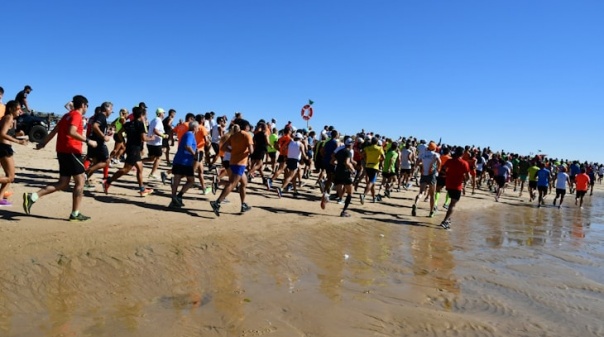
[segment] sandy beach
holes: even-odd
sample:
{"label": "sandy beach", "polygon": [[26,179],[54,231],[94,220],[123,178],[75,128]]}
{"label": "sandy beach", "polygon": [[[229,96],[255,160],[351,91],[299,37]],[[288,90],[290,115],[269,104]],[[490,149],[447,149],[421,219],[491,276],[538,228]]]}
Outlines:
{"label": "sandy beach", "polygon": [[602,185],[597,184],[594,197],[586,197],[584,210],[577,209],[572,195],[568,195],[561,210],[551,206],[552,194],[545,199],[549,207],[539,208],[509,190],[497,204],[490,193],[484,190],[462,197],[449,232],[439,227],[444,211],[428,219],[428,203],[420,202],[417,217],[411,217],[411,205],[418,188],[394,193],[380,203],[360,205],[356,195],[347,218],[338,217],[342,206],[332,202],[323,211],[319,206],[319,192],[311,178],[301,190],[301,195],[295,199],[288,193],[280,200],[256,180],[249,186],[247,203],[254,208],[249,213],[239,214],[239,196],[231,193],[218,219],[208,203],[216,197],[201,195],[197,188],[184,195],[185,209],[169,210],[169,185],[150,181],[155,193],[144,198],[138,196],[133,172],[114,183],[106,196],[98,183],[96,191],[86,192],[81,211],[93,220],[77,224],[66,221],[71,208],[71,193],[59,192],[39,200],[28,217],[21,208],[21,195],[56,181],[59,173],[53,142],[38,152],[30,146],[15,146],[16,177],[12,207],[0,209],[0,336],[462,336],[604,336],[604,277],[601,272],[604,262],[604,206]]}

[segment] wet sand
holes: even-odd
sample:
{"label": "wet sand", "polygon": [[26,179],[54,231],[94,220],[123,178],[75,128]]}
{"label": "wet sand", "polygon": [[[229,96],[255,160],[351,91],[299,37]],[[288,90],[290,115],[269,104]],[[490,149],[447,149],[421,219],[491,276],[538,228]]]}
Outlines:
{"label": "wet sand", "polygon": [[220,218],[216,218],[207,202],[215,197],[190,192],[185,197],[185,211],[168,210],[168,187],[156,183],[157,193],[145,198],[138,197],[132,174],[117,182],[105,196],[100,188],[87,194],[81,211],[94,219],[83,224],[65,221],[70,211],[71,193],[56,193],[35,203],[31,216],[24,215],[20,205],[23,191],[33,191],[59,177],[52,145],[43,151],[15,146],[18,183],[13,186],[15,207],[1,209],[0,282],[0,336],[439,336],[604,336],[604,277],[601,272],[604,261],[604,204],[601,185],[580,211],[568,195],[562,210],[550,206],[538,209],[511,191],[497,204],[486,190],[462,198],[450,232],[438,227],[445,212],[439,212],[435,218],[427,218],[427,203],[420,202],[418,217],[410,217],[410,206],[417,190],[396,192],[382,203],[360,205],[356,196],[351,207],[352,218],[339,218],[341,206],[331,202],[325,211],[319,208],[317,188],[305,187],[297,201],[288,196],[278,199],[255,182],[250,185],[248,202],[254,209],[240,216],[238,196],[231,194]]}

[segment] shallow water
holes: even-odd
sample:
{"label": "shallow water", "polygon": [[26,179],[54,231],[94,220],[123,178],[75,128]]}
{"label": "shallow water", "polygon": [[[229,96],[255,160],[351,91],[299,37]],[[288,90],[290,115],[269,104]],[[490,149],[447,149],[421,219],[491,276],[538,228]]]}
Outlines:
{"label": "shallow water", "polygon": [[379,218],[366,211],[352,214],[360,221],[343,225],[292,223],[292,230],[241,235],[237,234],[177,238],[171,243],[124,247],[112,252],[96,250],[55,252],[21,261],[5,262],[0,272],[0,336],[405,336],[604,336],[604,277],[601,271],[604,260],[604,198],[598,195],[587,199],[583,211],[576,208],[569,197],[561,210],[551,206],[539,209],[529,205],[506,206],[506,198],[480,211],[457,211],[450,232],[439,229],[437,219],[397,217]]}

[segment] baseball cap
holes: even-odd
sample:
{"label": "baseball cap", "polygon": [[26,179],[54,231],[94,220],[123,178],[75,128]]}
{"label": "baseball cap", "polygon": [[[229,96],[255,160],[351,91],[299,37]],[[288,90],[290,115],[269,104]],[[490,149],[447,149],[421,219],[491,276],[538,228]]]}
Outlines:
{"label": "baseball cap", "polygon": [[157,107],[156,114],[157,116],[161,116],[160,115],[165,113],[165,110],[163,108],[159,107],[158,109]]}
{"label": "baseball cap", "polygon": [[295,139],[301,139],[303,138],[302,134],[298,132],[299,133],[295,133],[294,138]]}
{"label": "baseball cap", "polygon": [[354,142],[353,138],[347,138],[345,141],[345,146],[348,146],[353,144]]}
{"label": "baseball cap", "polygon": [[30,85],[26,85],[24,88],[25,90],[30,89],[28,90],[33,91],[32,87]]}
{"label": "baseball cap", "polygon": [[140,102],[139,105],[139,107],[146,109],[148,108],[146,104],[144,102]]}

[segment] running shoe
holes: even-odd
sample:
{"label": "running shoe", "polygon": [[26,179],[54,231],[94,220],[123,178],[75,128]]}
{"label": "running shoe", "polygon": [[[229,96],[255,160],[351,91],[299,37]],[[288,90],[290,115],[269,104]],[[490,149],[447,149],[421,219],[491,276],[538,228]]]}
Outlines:
{"label": "running shoe", "polygon": [[360,201],[361,205],[364,205],[365,200],[365,196],[366,195],[362,194],[360,196]]}
{"label": "running shoe", "polygon": [[445,204],[442,206],[444,209],[448,209],[449,207],[449,205],[448,204]]}
{"label": "running shoe", "polygon": [[412,205],[412,216],[416,216],[417,212],[416,214],[416,205]]}
{"label": "running shoe", "polygon": [[158,181],[156,180],[160,180],[161,179],[156,176],[152,174],[149,174],[148,177],[148,179]]}
{"label": "running shoe", "polygon": [[220,216],[220,204],[216,201],[210,201],[210,204],[216,216]]}
{"label": "running shoe", "polygon": [[277,187],[276,190],[276,192],[279,198],[282,198],[282,191],[280,187]]}
{"label": "running shoe", "polygon": [[272,189],[272,180],[271,178],[267,178],[266,181],[266,185],[269,191],[270,190]]}
{"label": "running shoe", "polygon": [[139,193],[141,197],[145,197],[152,193],[153,193],[153,189],[145,188],[145,189],[140,191]]}
{"label": "running shoe", "polygon": [[206,195],[212,192],[212,188],[210,187],[206,187],[204,191],[203,192],[204,195]]}
{"label": "running shoe", "polygon": [[432,211],[429,213],[429,217],[431,218],[434,217],[435,213],[436,212]]}
{"label": "running shoe", "polygon": [[340,217],[349,217],[351,216],[348,212],[344,211],[342,211],[340,215]]}
{"label": "running shoe", "polygon": [[76,222],[81,222],[86,221],[91,219],[90,217],[86,216],[81,213],[77,213],[79,214],[75,216],[72,214],[70,214],[69,221]]}
{"label": "running shoe", "polygon": [[12,203],[6,199],[0,199],[0,207],[8,207],[12,206]]}
{"label": "running shoe", "polygon": [[95,190],[95,186],[92,184],[90,184],[87,180],[84,185],[84,190],[87,191],[93,191]]}
{"label": "running shoe", "polygon": [[244,213],[250,210],[251,210],[252,207],[251,207],[245,203],[242,203],[241,208],[241,213]]}
{"label": "running shoe", "polygon": [[23,196],[23,207],[26,214],[31,214],[31,208],[34,203],[34,201],[30,198],[32,197],[32,193],[24,193]]}
{"label": "running shoe", "polygon": [[168,177],[166,173],[165,172],[161,172],[160,174],[162,183],[165,185],[168,179]]}
{"label": "running shoe", "polygon": [[321,203],[320,205],[322,209],[325,209],[326,205],[329,201],[329,199],[328,201],[329,196],[325,194],[323,194],[323,196],[321,198]]}
{"label": "running shoe", "polygon": [[446,230],[450,229],[450,223],[447,221],[443,221],[440,225],[442,228]]}

